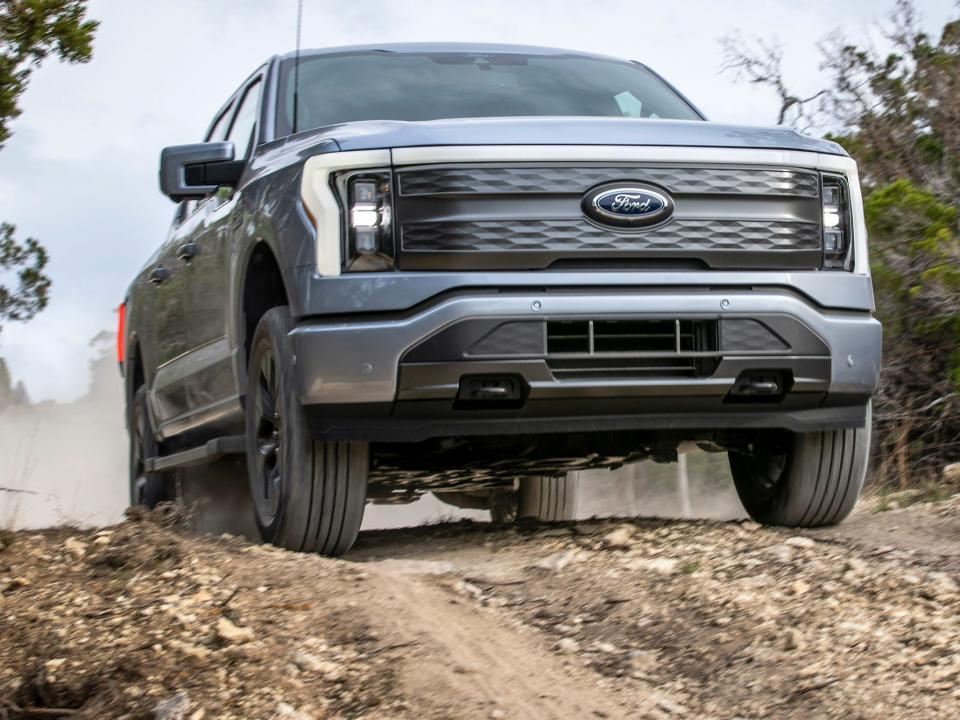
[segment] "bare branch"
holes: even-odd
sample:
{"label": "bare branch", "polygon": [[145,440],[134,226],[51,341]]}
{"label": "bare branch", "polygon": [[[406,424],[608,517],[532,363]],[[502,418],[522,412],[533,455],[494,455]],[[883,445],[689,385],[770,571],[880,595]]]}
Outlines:
{"label": "bare branch", "polygon": [[[812,123],[815,112],[810,112],[810,105],[821,98],[827,91],[823,89],[805,98],[790,92],[783,74],[783,49],[778,41],[771,42],[758,37],[746,39],[737,32],[720,38],[724,59],[720,71],[732,73],[736,79],[768,87],[775,92],[779,102],[776,125],[789,124],[806,128]],[[788,122],[790,114],[794,115],[793,122]]]}

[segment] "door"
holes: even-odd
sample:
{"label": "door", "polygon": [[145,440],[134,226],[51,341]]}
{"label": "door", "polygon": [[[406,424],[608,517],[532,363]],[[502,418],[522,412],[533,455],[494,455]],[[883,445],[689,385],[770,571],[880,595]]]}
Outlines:
{"label": "door", "polygon": [[[151,287],[151,320],[148,324],[152,329],[154,336],[152,344],[155,348],[156,370],[151,387],[151,397],[158,434],[164,439],[189,428],[189,420],[194,404],[190,391],[192,338],[192,321],[188,314],[191,269],[186,251],[194,245],[204,230],[203,204],[208,201],[188,200],[181,203],[167,239],[154,258],[146,276],[146,281]],[[224,139],[233,113],[234,104],[231,99],[216,115],[204,139],[208,141]]]}
{"label": "door", "polygon": [[179,207],[177,217],[165,242],[148,265],[144,279],[147,285],[144,291],[149,297],[150,318],[146,324],[151,329],[152,337],[148,342],[154,353],[152,365],[156,368],[151,387],[151,398],[158,429],[162,435],[164,424],[187,411],[187,378],[182,371],[182,361],[189,348],[188,329],[184,314],[185,304],[186,273],[177,257],[177,249],[194,229],[199,218],[186,216],[188,208],[185,204]]}
{"label": "door", "polygon": [[[243,222],[242,190],[231,192],[224,190],[205,200],[200,210],[203,224],[191,246],[181,249],[189,268],[186,309],[191,359],[191,375],[188,385],[188,402],[196,424],[218,421],[229,425],[229,419],[240,412],[239,391],[236,380],[234,351],[228,333],[232,300],[232,267],[236,257],[235,237]],[[235,159],[249,159],[252,153],[259,107],[261,80],[256,76],[238,92],[237,109],[224,139],[235,144]]]}

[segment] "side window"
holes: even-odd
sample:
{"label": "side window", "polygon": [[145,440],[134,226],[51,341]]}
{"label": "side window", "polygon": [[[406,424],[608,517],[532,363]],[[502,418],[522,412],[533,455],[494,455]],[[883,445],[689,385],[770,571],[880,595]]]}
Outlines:
{"label": "side window", "polygon": [[234,142],[236,150],[235,159],[240,159],[249,157],[253,142],[253,133],[256,123],[258,111],[261,81],[258,80],[247,88],[242,98],[226,140]]}
{"label": "side window", "polygon": [[224,110],[215,123],[206,137],[206,141],[222,141],[226,139],[226,130],[232,114],[233,103]]}

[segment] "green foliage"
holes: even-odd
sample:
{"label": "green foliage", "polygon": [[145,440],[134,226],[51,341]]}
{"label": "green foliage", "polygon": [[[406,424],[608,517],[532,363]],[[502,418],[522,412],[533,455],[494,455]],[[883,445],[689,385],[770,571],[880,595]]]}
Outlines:
{"label": "green foliage", "polygon": [[48,261],[46,250],[34,239],[29,237],[22,245],[14,237],[15,227],[7,223],[0,223],[0,268],[7,269],[15,268],[16,287],[10,288],[0,283],[0,318],[12,320],[28,320],[47,305],[51,280],[43,273]]}
{"label": "green foliage", "polygon": [[[98,23],[86,18],[86,0],[0,0],[0,149],[10,136],[9,122],[21,114],[19,101],[28,84],[33,71],[51,55],[69,63],[86,62],[92,57],[92,39]],[[35,239],[29,238],[22,244],[14,239],[15,227],[8,223],[0,223],[0,279],[17,278],[15,288],[0,283],[0,321],[29,319],[46,306],[51,282],[44,272],[48,258],[44,249]]]}
{"label": "green foliage", "polygon": [[960,452],[960,223],[960,20],[949,21],[936,39],[920,31],[913,5],[906,0],[898,1],[888,35],[895,48],[882,58],[848,43],[836,46],[825,64],[834,71],[834,81],[824,108],[843,127],[836,137],[858,161],[863,179],[865,217],[871,240],[871,258],[878,314],[884,325],[884,362],[880,397],[876,400],[875,437],[882,479],[901,487],[926,483],[938,476],[944,464]]}
{"label": "green foliage", "polygon": [[33,70],[50,55],[71,63],[88,61],[92,55],[92,41],[98,22],[86,19],[86,0],[0,0],[0,148],[10,136],[9,121],[20,115],[19,100],[26,88]]}
{"label": "green foliage", "polygon": [[940,346],[947,364],[946,372],[955,390],[960,391],[960,243],[958,239],[958,207],[944,201],[931,191],[917,187],[911,180],[899,179],[872,192],[864,199],[865,215],[872,242],[872,264],[879,316],[884,324],[888,340],[913,346],[920,344]]}

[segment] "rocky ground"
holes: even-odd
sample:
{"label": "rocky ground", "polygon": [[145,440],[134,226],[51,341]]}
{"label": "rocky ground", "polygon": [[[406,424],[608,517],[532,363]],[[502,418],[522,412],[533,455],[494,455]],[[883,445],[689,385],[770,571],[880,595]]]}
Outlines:
{"label": "rocky ground", "polygon": [[841,528],[800,533],[735,523],[642,520],[506,526],[466,523],[367,533],[344,561],[292,554],[230,537],[192,537],[179,530],[173,512],[135,515],[118,526],[87,532],[66,529],[5,535],[0,546],[0,718],[112,718],[186,720],[217,718],[646,718],[650,720],[796,718],[892,719],[960,718],[960,495],[944,501],[879,512],[868,502]]}

